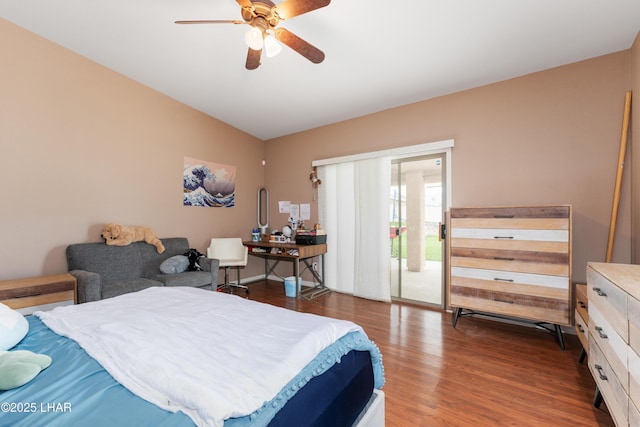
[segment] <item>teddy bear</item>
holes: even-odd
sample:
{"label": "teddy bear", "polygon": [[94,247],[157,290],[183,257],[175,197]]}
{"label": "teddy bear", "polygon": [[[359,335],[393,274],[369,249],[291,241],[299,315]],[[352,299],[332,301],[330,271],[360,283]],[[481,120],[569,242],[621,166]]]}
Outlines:
{"label": "teddy bear", "polygon": [[101,233],[101,237],[104,238],[107,245],[122,246],[126,246],[134,242],[143,241],[156,247],[158,253],[160,254],[164,252],[165,248],[161,241],[157,237],[155,233],[150,227],[142,226],[135,226],[131,227],[113,223],[105,225]]}

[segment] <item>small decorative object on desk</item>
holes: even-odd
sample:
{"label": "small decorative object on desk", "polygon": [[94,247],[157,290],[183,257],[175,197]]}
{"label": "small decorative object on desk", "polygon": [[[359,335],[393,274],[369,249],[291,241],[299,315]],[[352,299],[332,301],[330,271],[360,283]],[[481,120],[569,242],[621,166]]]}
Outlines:
{"label": "small decorative object on desk", "polygon": [[252,231],[252,239],[250,239],[254,242],[256,242],[260,241],[260,231],[258,228],[254,228]]}
{"label": "small decorative object on desk", "polygon": [[269,242],[279,243],[286,243],[286,236],[281,233],[281,232],[274,230],[270,236]]}

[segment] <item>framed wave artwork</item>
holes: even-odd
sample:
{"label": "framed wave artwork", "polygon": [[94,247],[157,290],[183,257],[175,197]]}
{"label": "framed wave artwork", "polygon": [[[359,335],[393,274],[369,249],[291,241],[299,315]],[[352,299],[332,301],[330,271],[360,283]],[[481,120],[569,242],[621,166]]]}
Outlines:
{"label": "framed wave artwork", "polygon": [[184,157],[183,182],[184,189],[183,194],[183,205],[188,206],[217,207],[235,207],[235,181],[236,167],[204,161],[189,157]]}

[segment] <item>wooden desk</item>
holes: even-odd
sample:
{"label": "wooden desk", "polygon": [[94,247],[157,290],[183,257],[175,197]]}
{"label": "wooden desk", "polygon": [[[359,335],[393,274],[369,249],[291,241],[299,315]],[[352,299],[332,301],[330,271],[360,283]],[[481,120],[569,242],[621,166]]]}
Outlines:
{"label": "wooden desk", "polygon": [[77,303],[76,289],[77,283],[75,278],[68,273],[54,275],[12,280],[0,281],[0,301],[9,307],[17,310],[24,314],[30,314],[40,309],[41,306],[57,305],[73,303]]}
{"label": "wooden desk", "polygon": [[[265,259],[265,280],[272,273],[280,261],[289,261],[293,262],[295,281],[296,279],[296,297],[310,300],[314,298],[331,291],[324,285],[324,255],[327,251],[327,244],[309,245],[300,245],[293,243],[283,243],[246,241],[242,243],[249,248],[248,254]],[[303,290],[298,288],[300,273],[300,260],[304,263],[318,282],[316,286]],[[310,261],[315,257],[321,257],[320,272],[316,271]],[[275,261],[269,265],[269,260]]]}

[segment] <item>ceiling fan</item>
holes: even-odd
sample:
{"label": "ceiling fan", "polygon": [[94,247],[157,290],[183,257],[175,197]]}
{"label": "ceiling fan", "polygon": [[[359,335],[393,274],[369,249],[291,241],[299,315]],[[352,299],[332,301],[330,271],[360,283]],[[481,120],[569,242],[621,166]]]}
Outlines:
{"label": "ceiling fan", "polygon": [[314,63],[321,63],[325,56],[322,51],[286,29],[278,26],[281,21],[327,6],[331,0],[286,0],[276,6],[271,0],[252,1],[248,0],[236,0],[241,7],[241,13],[243,20],[183,20],[175,21],[176,24],[216,24],[225,23],[250,25],[251,29],[245,34],[245,41],[249,47],[246,62],[246,68],[250,70],[258,68],[263,48],[267,56],[273,56],[281,50],[281,46],[276,40],[289,47]]}

